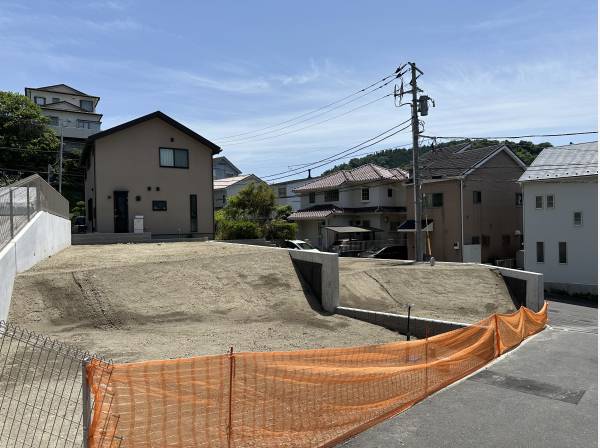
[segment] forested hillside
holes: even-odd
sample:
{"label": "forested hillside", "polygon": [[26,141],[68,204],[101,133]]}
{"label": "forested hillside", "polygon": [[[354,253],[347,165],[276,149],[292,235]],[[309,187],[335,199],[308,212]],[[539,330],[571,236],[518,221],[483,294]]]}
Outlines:
{"label": "forested hillside", "polygon": [[[402,148],[391,148],[361,157],[353,158],[348,162],[343,164],[337,165],[323,173],[324,174],[343,169],[351,169],[369,163],[371,163],[390,168],[395,167],[409,168],[412,163],[412,149]],[[523,141],[518,142],[506,141],[502,142],[497,140],[472,140],[466,139],[437,144],[435,148],[441,148],[458,144],[467,143],[471,143],[476,148],[504,143],[528,166],[543,149],[553,145],[547,142],[538,144],[528,141]],[[421,147],[421,155],[433,149],[433,145]]]}

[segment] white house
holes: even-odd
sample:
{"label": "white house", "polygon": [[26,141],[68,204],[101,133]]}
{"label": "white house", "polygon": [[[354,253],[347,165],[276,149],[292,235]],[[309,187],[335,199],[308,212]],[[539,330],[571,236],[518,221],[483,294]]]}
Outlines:
{"label": "white house", "polygon": [[288,218],[298,223],[298,237],[306,240],[323,250],[335,250],[341,241],[351,249],[362,250],[379,245],[393,244],[406,246],[406,236],[396,231],[398,227],[406,218],[406,198],[404,182],[408,177],[408,172],[397,168],[390,169],[372,164],[368,164],[354,169],[337,171],[301,186],[294,190],[301,198],[301,208]]}
{"label": "white house", "polygon": [[236,194],[250,183],[265,183],[259,178],[252,174],[246,174],[218,179],[214,179],[213,182],[214,209],[218,210],[224,207],[227,202],[228,198]]}
{"label": "white house", "polygon": [[526,171],[519,179],[523,189],[523,203],[525,270],[543,273],[546,289],[564,290],[570,293],[590,293],[597,294],[598,262],[598,223],[597,219],[598,207],[598,142],[591,142],[544,149]]}
{"label": "white house", "polygon": [[313,178],[295,179],[271,184],[271,187],[275,195],[275,200],[277,205],[287,205],[291,206],[293,211],[298,211],[301,207],[301,196],[297,193],[294,190],[311,182],[313,182],[319,179],[319,177]]}

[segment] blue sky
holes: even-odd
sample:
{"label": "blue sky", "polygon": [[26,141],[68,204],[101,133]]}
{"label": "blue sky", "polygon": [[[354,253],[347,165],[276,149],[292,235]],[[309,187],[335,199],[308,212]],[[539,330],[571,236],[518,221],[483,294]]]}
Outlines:
{"label": "blue sky", "polygon": [[[426,74],[419,80],[424,90],[437,101],[426,120],[426,134],[469,136],[513,135],[591,130],[597,129],[597,1],[493,1],[407,2],[312,1],[292,2],[258,0],[250,2],[218,1],[8,1],[0,0],[0,89],[23,92],[23,88],[62,83],[102,98],[97,109],[103,114],[103,129],[156,110],[165,112],[223,147],[223,153],[245,172],[266,175],[341,151],[409,118],[409,108],[395,108],[391,97],[323,124],[274,138],[270,135],[239,141],[222,137],[272,125],[338,99],[389,74],[401,63],[414,60]],[[409,129],[370,149],[381,149],[410,142]],[[538,139],[560,144],[595,139],[595,136]],[[375,93],[336,111],[340,113],[379,97]],[[391,93],[391,83],[383,93]]]}

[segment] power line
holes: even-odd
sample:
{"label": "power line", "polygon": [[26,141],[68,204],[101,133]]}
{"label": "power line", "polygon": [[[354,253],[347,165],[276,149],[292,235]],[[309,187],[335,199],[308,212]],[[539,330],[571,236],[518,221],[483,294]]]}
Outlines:
{"label": "power line", "polygon": [[[10,168],[0,167],[0,172],[5,171],[28,173],[40,174],[46,175],[48,171],[42,170],[20,169],[14,168]],[[64,177],[74,177],[81,178],[85,177],[84,175],[70,174],[63,174]]]}
{"label": "power line", "polygon": [[397,71],[371,84],[370,85],[344,97],[320,107],[278,123],[251,131],[220,137],[216,138],[222,140],[250,134],[277,127],[307,116],[337,104],[363,92],[391,78],[396,78],[399,76]]}
{"label": "power line", "polygon": [[[395,135],[411,127],[411,125],[408,125],[386,136],[385,136],[378,140],[363,147],[357,149],[353,152],[357,152],[363,149],[370,147]],[[327,165],[341,158],[336,158],[338,159],[333,159],[312,167],[311,169],[318,168]],[[271,181],[280,179],[290,177],[301,172],[306,170],[300,170],[288,175],[270,179]],[[352,152],[348,153],[352,155]]]}
{"label": "power line", "polygon": [[410,121],[410,119],[390,128],[371,138],[364,141],[345,150],[339,152],[332,155],[311,163],[307,164],[302,168],[298,169],[287,170],[263,176],[260,177],[265,178],[269,178],[280,175],[288,173],[293,173],[290,175],[293,175],[304,171],[308,168],[318,164],[326,161],[340,155],[346,155],[357,148],[360,148],[354,152],[367,148],[362,146],[372,141],[405,124]]}
{"label": "power line", "polygon": [[571,136],[580,135],[597,134],[597,131],[585,131],[581,132],[570,132],[566,133],[544,134],[537,134],[514,136],[502,136],[480,137],[467,137],[445,136],[435,136],[421,135],[421,137],[435,140],[436,139],[464,140],[488,140],[511,139],[527,138],[548,137]]}
{"label": "power line", "polygon": [[[254,138],[261,135],[270,134],[269,132],[237,141],[234,141],[230,143],[224,143],[224,145],[232,146],[262,141],[271,139],[301,131],[333,120],[351,113],[355,111],[368,106],[385,98],[394,95],[392,94],[386,94],[376,99],[334,116],[302,127],[297,129],[293,129],[282,133],[261,138]],[[277,131],[282,130],[288,127],[292,127],[303,122],[299,122],[293,124],[293,125],[278,129]],[[316,117],[311,117],[312,119]]]}

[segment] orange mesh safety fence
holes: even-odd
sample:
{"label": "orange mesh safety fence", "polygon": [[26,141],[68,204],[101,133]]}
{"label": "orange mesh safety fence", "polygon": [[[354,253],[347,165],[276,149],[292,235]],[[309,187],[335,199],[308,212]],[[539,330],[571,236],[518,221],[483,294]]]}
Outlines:
{"label": "orange mesh safety fence", "polygon": [[279,446],[312,447],[331,446],[411,406],[436,391],[480,368],[496,357],[518,344],[526,337],[543,329],[547,319],[547,308],[546,304],[538,314],[524,308],[510,315],[494,315],[471,326],[421,340],[359,347],[264,353],[255,352],[113,365],[109,372],[92,362],[88,368],[88,377],[95,399],[89,442],[90,447],[114,448],[163,447],[272,447]]}

